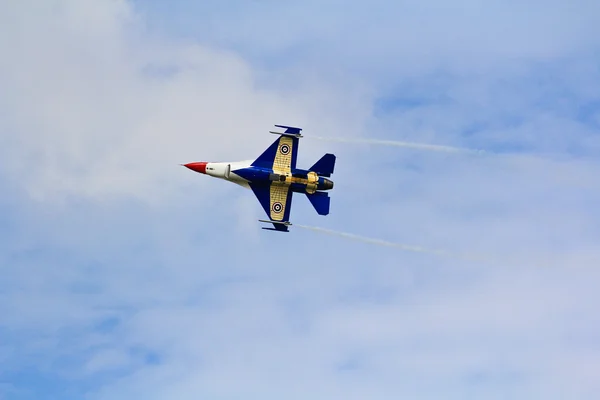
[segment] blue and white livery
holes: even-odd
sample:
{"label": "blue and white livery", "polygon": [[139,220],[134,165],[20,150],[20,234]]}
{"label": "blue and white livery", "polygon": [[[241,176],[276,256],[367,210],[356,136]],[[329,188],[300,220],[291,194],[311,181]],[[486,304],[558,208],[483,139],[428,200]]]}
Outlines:
{"label": "blue and white livery", "polygon": [[186,167],[194,171],[230,181],[252,190],[265,211],[269,219],[259,221],[273,224],[274,228],[262,228],[272,230],[286,232],[291,224],[289,220],[293,193],[304,193],[308,198],[319,215],[329,215],[330,199],[326,191],[332,189],[335,184],[328,178],[333,174],[336,158],[333,154],[326,154],[311,167],[306,170],[296,168],[299,139],[303,137],[300,133],[302,129],[283,125],[274,125],[285,130],[284,132],[269,132],[280,136],[255,160],[236,162],[197,162],[185,164]]}

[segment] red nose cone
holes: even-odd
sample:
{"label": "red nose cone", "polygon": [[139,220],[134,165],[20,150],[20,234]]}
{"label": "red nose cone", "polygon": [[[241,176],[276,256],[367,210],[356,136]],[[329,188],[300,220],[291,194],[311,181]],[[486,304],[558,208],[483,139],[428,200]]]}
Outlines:
{"label": "red nose cone", "polygon": [[206,172],[206,168],[207,162],[196,162],[192,163],[184,164],[184,166],[194,171],[205,174]]}

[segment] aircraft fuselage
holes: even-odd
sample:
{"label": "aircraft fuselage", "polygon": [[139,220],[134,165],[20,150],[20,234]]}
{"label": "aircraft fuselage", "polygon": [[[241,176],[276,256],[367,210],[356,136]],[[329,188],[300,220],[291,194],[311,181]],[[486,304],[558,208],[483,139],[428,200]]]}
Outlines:
{"label": "aircraft fuselage", "polygon": [[324,191],[332,189],[334,185],[333,181],[325,177],[319,176],[316,172],[300,169],[293,169],[288,173],[262,167],[252,166],[252,161],[243,161],[239,162],[198,162],[185,164],[186,167],[194,171],[208,175],[217,178],[227,180],[250,189],[250,184],[270,186],[272,184],[288,186],[291,191],[298,193],[307,193],[311,194],[317,191]]}

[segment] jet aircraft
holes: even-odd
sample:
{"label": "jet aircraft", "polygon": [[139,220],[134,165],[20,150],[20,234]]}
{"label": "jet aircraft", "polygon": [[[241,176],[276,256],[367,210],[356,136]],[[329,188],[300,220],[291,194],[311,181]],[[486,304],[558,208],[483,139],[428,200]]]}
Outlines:
{"label": "jet aircraft", "polygon": [[217,178],[227,180],[252,190],[269,218],[269,220],[258,220],[260,222],[273,224],[273,228],[262,228],[269,230],[284,232],[288,232],[289,220],[293,193],[304,193],[308,198],[319,215],[328,215],[330,208],[330,198],[325,191],[332,189],[335,184],[328,178],[333,174],[336,159],[335,155],[327,153],[307,170],[296,168],[299,138],[303,137],[300,133],[302,128],[280,125],[274,126],[286,130],[282,132],[269,132],[280,136],[257,158],[253,160],[234,162],[194,162],[183,165],[191,170]]}

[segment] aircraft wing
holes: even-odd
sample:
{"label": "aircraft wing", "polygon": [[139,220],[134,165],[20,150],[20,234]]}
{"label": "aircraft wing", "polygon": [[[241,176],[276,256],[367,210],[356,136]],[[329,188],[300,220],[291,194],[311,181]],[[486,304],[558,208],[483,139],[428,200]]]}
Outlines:
{"label": "aircraft wing", "polygon": [[283,185],[273,181],[269,186],[265,185],[258,185],[250,184],[250,186],[269,218],[269,222],[273,223],[274,230],[287,232],[288,230],[289,219],[291,208],[293,191],[289,190],[289,186]]}
{"label": "aircraft wing", "polygon": [[254,166],[271,169],[278,174],[289,174],[292,170],[296,168],[296,163],[298,150],[299,138],[289,133],[277,133],[282,135],[274,141],[251,165]]}
{"label": "aircraft wing", "polygon": [[[276,127],[285,129],[284,132],[270,132],[279,136],[251,165],[253,166],[272,170],[274,174],[285,175],[289,176],[296,167],[299,139],[302,135],[300,134],[301,128],[292,127],[283,125],[275,125]],[[288,231],[289,219],[293,193],[288,186],[282,184],[276,181],[272,181],[269,185],[262,184],[249,184],[261,204],[266,213],[269,217],[269,221],[260,221],[273,223],[274,230],[281,231]]]}

